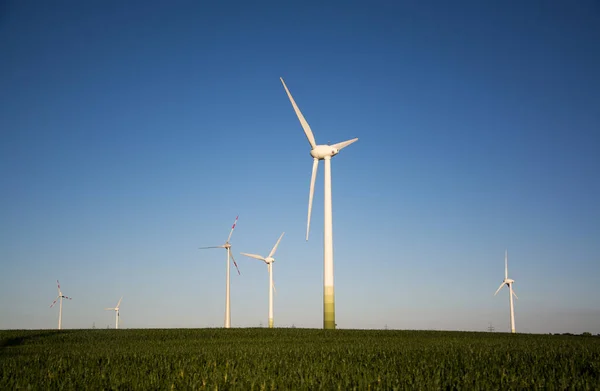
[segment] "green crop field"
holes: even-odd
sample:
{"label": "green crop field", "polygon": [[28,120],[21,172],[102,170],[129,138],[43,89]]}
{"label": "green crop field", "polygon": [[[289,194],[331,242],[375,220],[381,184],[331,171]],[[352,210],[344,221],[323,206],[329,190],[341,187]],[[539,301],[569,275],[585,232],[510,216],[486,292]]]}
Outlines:
{"label": "green crop field", "polygon": [[120,330],[30,330],[0,331],[0,389],[57,389],[72,390],[95,389],[144,390],[234,389],[238,390],[337,389],[341,390],[364,389],[412,389],[419,390],[460,389],[464,390],[551,389],[600,390],[600,338],[596,337],[429,331],[270,329],[124,329]]}

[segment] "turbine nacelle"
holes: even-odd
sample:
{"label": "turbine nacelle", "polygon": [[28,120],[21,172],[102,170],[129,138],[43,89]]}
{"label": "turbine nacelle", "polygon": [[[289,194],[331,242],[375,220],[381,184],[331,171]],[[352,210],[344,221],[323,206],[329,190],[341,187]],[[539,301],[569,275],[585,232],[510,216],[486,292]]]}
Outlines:
{"label": "turbine nacelle", "polygon": [[271,257],[268,257],[264,259],[264,262],[267,264],[271,264],[276,261],[275,260],[275,259]]}
{"label": "turbine nacelle", "polygon": [[332,157],[338,154],[339,153],[339,149],[333,147],[328,145],[318,145],[310,151],[310,155],[314,158],[321,160],[325,159],[327,157]]}

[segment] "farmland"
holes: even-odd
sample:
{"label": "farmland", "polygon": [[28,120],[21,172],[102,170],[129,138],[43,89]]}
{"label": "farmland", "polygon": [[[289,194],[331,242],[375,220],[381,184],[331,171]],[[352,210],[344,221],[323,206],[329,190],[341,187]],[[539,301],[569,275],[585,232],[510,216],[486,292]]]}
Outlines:
{"label": "farmland", "polygon": [[488,390],[537,388],[591,390],[600,388],[600,337],[427,331],[271,329],[134,329],[112,330],[28,330],[0,331],[0,389],[135,389],[140,390],[173,389],[229,389],[252,390],[291,389],[385,389],[483,389]]}

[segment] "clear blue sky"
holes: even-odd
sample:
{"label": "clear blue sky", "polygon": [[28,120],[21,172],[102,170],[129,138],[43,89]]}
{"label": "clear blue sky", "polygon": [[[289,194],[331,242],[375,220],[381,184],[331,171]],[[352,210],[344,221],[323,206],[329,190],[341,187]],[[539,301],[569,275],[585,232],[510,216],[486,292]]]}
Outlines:
{"label": "clear blue sky", "polygon": [[[317,179],[310,241],[304,241],[311,162],[309,146],[278,77],[282,75],[321,144],[360,137],[332,160],[336,303],[336,321],[341,328],[485,330],[490,322],[500,331],[508,331],[508,292],[492,296],[503,278],[504,249],[509,251],[509,271],[520,299],[514,304],[518,332],[600,332],[600,5],[594,0],[576,1],[457,1],[321,2],[75,1],[7,1],[0,3],[0,328],[56,328],[58,310],[47,308],[56,295],[55,279],[73,300],[64,304],[64,328],[107,327],[115,315],[103,310],[124,297],[121,309],[123,327],[217,327],[223,324],[225,283],[225,251],[196,249],[224,243],[236,214],[241,217],[232,238],[234,251],[266,254],[284,230],[274,269],[276,326],[322,327],[323,165]],[[258,261],[236,255],[242,275],[231,275],[232,327],[267,325],[268,269]]]}

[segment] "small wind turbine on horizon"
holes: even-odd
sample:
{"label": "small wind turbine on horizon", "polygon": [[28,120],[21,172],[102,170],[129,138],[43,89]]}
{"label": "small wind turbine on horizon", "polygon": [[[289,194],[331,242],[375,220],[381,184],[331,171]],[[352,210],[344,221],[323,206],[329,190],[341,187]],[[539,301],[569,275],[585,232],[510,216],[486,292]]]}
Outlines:
{"label": "small wind turbine on horizon", "polygon": [[358,140],[358,138],[352,139],[331,145],[317,145],[312,130],[296,104],[283,79],[280,79],[311,147],[310,155],[313,157],[313,165],[310,186],[306,238],[308,240],[315,181],[318,167],[319,160],[324,160],[324,263],[324,278],[323,282],[324,286],[323,298],[324,324],[324,329],[335,329],[335,306],[334,283],[333,244],[332,221],[331,158],[336,155],[344,148]]}
{"label": "small wind turbine on horizon", "polygon": [[226,271],[226,304],[225,315],[224,328],[230,328],[231,321],[230,320],[230,264],[229,260],[232,260],[236,268],[239,276],[240,272],[238,266],[231,252],[231,245],[229,242],[238,220],[239,215],[237,215],[227,240],[224,245],[218,246],[200,247],[200,249],[224,248],[227,250]]}
{"label": "small wind turbine on horizon", "polygon": [[508,277],[507,254],[507,250],[505,250],[505,277],[503,281],[495,293],[494,296],[503,288],[504,285],[508,286],[509,291],[510,313],[510,322],[511,332],[515,334],[515,322],[514,313],[513,296],[518,299],[518,297],[514,291],[512,286],[515,281],[513,279],[509,279]]}
{"label": "small wind turbine on horizon", "polygon": [[115,308],[105,308],[105,310],[114,310],[116,313],[116,324],[115,329],[118,329],[119,327],[119,308],[123,297],[121,297],[117,304]]}
{"label": "small wind turbine on horizon", "polygon": [[273,328],[274,324],[273,309],[273,294],[275,289],[273,281],[273,265],[272,265],[275,260],[273,257],[283,236],[285,232],[283,232],[276,243],[267,257],[264,257],[260,255],[252,254],[241,252],[242,255],[263,261],[268,266],[269,280],[269,311],[268,322],[269,328]]}
{"label": "small wind turbine on horizon", "polygon": [[59,312],[58,327],[59,331],[62,327],[62,304],[63,298],[66,299],[71,300],[73,299],[62,294],[59,281],[57,279],[57,283],[58,295],[55,300],[54,300],[50,306],[51,309],[56,303],[58,299],[60,301],[59,308]]}

